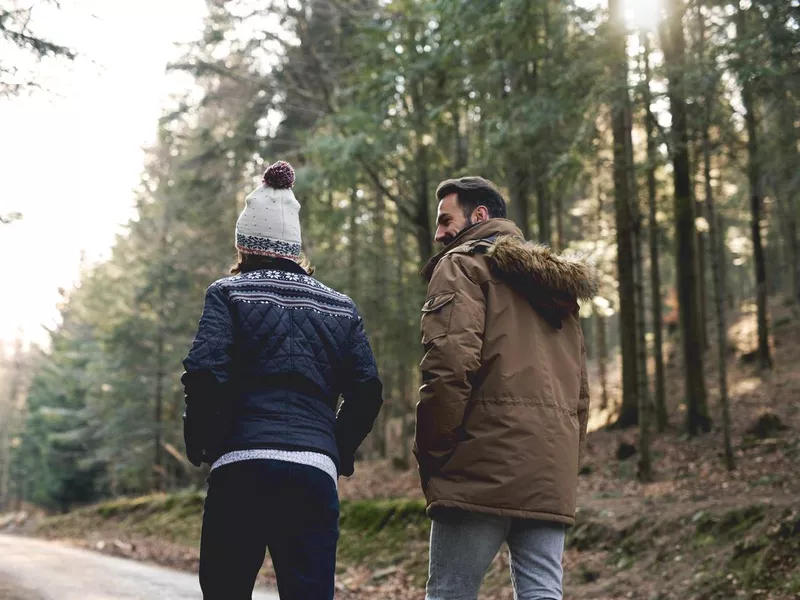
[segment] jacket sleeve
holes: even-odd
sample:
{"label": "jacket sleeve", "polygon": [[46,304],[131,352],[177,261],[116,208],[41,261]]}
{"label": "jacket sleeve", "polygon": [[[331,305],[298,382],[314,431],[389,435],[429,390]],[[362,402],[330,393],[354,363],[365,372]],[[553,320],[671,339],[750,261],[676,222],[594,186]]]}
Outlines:
{"label": "jacket sleeve", "polygon": [[183,362],[185,372],[181,378],[185,393],[184,436],[187,456],[192,464],[199,467],[202,462],[212,463],[216,457],[221,442],[227,432],[228,418],[228,407],[225,398],[229,385],[233,348],[233,329],[232,316],[223,292],[218,286],[212,285],[207,290],[202,314],[190,352]]}
{"label": "jacket sleeve", "polygon": [[581,377],[580,394],[577,409],[580,429],[579,448],[579,465],[585,454],[585,450],[589,413],[590,396],[586,360],[586,350],[583,335],[581,332]]}
{"label": "jacket sleeve", "polygon": [[416,413],[416,429],[414,451],[419,464],[423,487],[432,472],[436,470],[458,443],[466,408],[472,393],[474,379],[481,365],[485,318],[485,299],[483,291],[469,276],[456,257],[444,257],[436,268],[428,289],[428,297],[422,309],[421,325],[422,339],[425,353],[421,363],[422,383]]}
{"label": "jacket sleeve", "polygon": [[342,395],[343,399],[336,416],[335,433],[339,457],[339,474],[350,477],[354,472],[354,460],[356,451],[371,430],[382,405],[382,384],[379,378],[375,361],[370,345],[363,327],[363,322],[360,316],[356,315],[356,320],[349,336],[343,362],[344,370],[342,374]]}
{"label": "jacket sleeve", "polygon": [[187,373],[198,372],[208,372],[212,374],[217,382],[221,384],[225,383],[229,380],[233,343],[233,322],[231,312],[223,291],[215,284],[211,284],[206,293],[204,307],[193,343],[188,355],[182,362]]}

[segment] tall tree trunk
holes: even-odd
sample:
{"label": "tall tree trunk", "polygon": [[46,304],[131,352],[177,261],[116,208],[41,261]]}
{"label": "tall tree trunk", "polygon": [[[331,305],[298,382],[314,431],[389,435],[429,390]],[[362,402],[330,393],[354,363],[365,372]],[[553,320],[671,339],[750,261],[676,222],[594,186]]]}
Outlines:
{"label": "tall tree trunk", "polygon": [[510,216],[520,229],[527,240],[530,236],[529,215],[530,217],[529,196],[530,192],[529,175],[527,170],[515,155],[510,158],[511,163],[507,170],[510,176],[509,184],[510,190]]}
{"label": "tall tree trunk", "polygon": [[606,317],[595,308],[597,356],[598,366],[601,388],[601,399],[600,410],[606,410],[609,404],[607,380],[607,353],[606,330]]}
{"label": "tall tree trunk", "polygon": [[[709,204],[712,231],[717,232],[711,240],[712,246],[712,265],[715,288],[715,302],[718,337],[718,350],[719,358],[718,373],[720,389],[720,403],[722,415],[725,463],[728,470],[735,470],[735,459],[732,444],[732,430],[727,382],[727,330],[725,310],[725,278],[724,229],[722,225],[722,220],[716,213],[715,207]],[[708,197],[712,198],[713,194]]]}
{"label": "tall tree trunk", "polygon": [[433,239],[430,214],[431,210],[430,181],[430,160],[428,148],[424,140],[428,129],[425,121],[422,82],[417,77],[410,79],[409,88],[412,96],[413,110],[412,119],[416,136],[415,153],[415,173],[416,179],[414,185],[415,202],[414,215],[414,226],[419,255],[420,263],[424,265],[433,254]]}
{"label": "tall tree trunk", "polygon": [[[360,253],[361,251],[359,235],[360,235],[358,217],[360,213],[358,191],[358,179],[353,176],[350,186],[348,213],[347,246],[347,256],[348,274],[347,293],[354,299],[360,299],[362,290],[361,283]],[[373,457],[378,441],[375,434],[371,432],[365,439],[359,450],[359,457]]]}
{"label": "tall tree trunk", "polygon": [[793,216],[787,221],[787,233],[789,237],[790,275],[790,285],[791,293],[794,303],[795,312],[800,306],[800,241],[798,238],[798,230],[796,214],[796,210],[792,204],[789,204],[789,211]]}
{"label": "tall tree trunk", "polygon": [[358,233],[358,219],[359,211],[358,204],[359,200],[358,195],[358,182],[354,179],[351,184],[349,203],[348,222],[348,268],[349,272],[348,291],[349,295],[354,296],[358,296],[360,292],[360,278],[359,259],[360,247]]}
{"label": "tall tree trunk", "polygon": [[646,310],[644,265],[642,235],[642,219],[638,196],[638,189],[633,150],[632,131],[632,108],[629,101],[625,116],[625,142],[629,175],[629,186],[631,207],[630,211],[633,223],[634,276],[636,293],[637,373],[638,392],[639,430],[638,477],[641,481],[648,482],[652,480],[652,472],[650,458],[650,432],[651,418],[649,384],[647,369]]}
{"label": "tall tree trunk", "polygon": [[[698,284],[699,288],[698,297],[698,306],[700,315],[699,320],[699,327],[700,345],[704,350],[708,350],[710,343],[707,329],[708,325],[708,298],[706,278],[707,268],[706,260],[707,252],[706,236],[703,231],[697,230],[698,278]],[[702,202],[695,202],[697,218],[704,218],[704,206]]]}
{"label": "tall tree trunk", "polygon": [[612,69],[617,90],[612,101],[612,118],[614,167],[613,171],[618,252],[617,257],[620,309],[620,330],[622,357],[623,403],[616,425],[623,427],[635,425],[638,421],[638,395],[640,391],[638,373],[636,293],[635,274],[635,255],[633,235],[634,218],[631,212],[631,184],[626,129],[630,107],[627,79],[627,56],[621,0],[610,0],[609,4],[613,47]]}
{"label": "tall tree trunk", "polygon": [[775,183],[775,194],[781,214],[781,220],[784,224],[785,231],[787,260],[786,269],[789,273],[788,293],[793,302],[793,310],[796,314],[800,309],[800,242],[798,238],[798,218],[800,211],[798,200],[800,185],[795,181],[797,166],[800,162],[800,154],[794,121],[792,98],[788,92],[783,91],[777,102],[779,134],[781,138],[780,145],[783,166],[779,170],[778,179]]}
{"label": "tall tree trunk", "polygon": [[537,213],[538,235],[539,242],[548,246],[552,245],[551,209],[550,205],[549,189],[545,178],[542,173],[537,173],[535,177],[535,183],[537,203]]}
{"label": "tall tree trunk", "polygon": [[663,350],[663,328],[659,238],[657,215],[656,159],[657,149],[654,135],[655,119],[651,109],[652,97],[650,89],[651,78],[650,59],[650,35],[644,32],[643,36],[645,82],[644,81],[644,101],[646,113],[647,163],[647,178],[649,221],[649,246],[651,266],[650,274],[652,301],[652,315],[654,339],[655,385],[655,406],[657,431],[663,432],[668,424],[668,417],[666,403],[665,372]]}
{"label": "tall tree trunk", "polygon": [[[596,319],[596,341],[597,349],[596,354],[598,365],[601,388],[601,410],[607,410],[609,403],[607,377],[608,354],[607,339],[607,319],[605,307],[597,306],[597,299],[593,308]],[[602,223],[603,215],[603,194],[599,183],[596,188],[597,206],[597,221]],[[595,167],[599,176],[601,169],[599,161]],[[596,181],[600,181],[600,177],[596,177]]]}
{"label": "tall tree trunk", "polygon": [[[755,101],[750,78],[747,74],[742,74],[742,101],[745,112],[745,119],[748,136],[748,175],[750,187],[751,226],[755,268],[758,340],[758,364],[760,369],[765,370],[772,368],[768,337],[767,309],[767,278],[761,228],[762,213],[761,166],[758,141],[755,108]],[[746,39],[746,12],[739,3],[737,14],[737,38]]]}
{"label": "tall tree trunk", "polygon": [[708,212],[710,249],[708,249],[713,281],[713,297],[716,321],[718,360],[718,372],[720,391],[720,402],[724,441],[725,464],[728,470],[733,470],[735,466],[731,437],[731,424],[727,380],[727,332],[725,308],[724,249],[723,243],[724,237],[721,224],[716,212],[712,181],[710,129],[717,83],[713,73],[709,73],[708,64],[705,54],[706,38],[703,6],[698,6],[698,20],[700,52],[705,71],[704,78],[708,81],[704,96],[704,109],[702,133],[703,170],[705,189],[705,204]]}
{"label": "tall tree trunk", "polygon": [[[710,284],[707,260],[708,255],[707,233],[702,227],[696,227],[697,259],[698,278],[699,342],[704,351],[709,350],[711,342],[708,329],[711,318],[708,312],[712,309],[708,289]],[[691,183],[692,196],[695,204],[695,214],[697,220],[702,219],[708,223],[705,206],[700,192],[703,187],[702,130],[704,117],[696,111],[690,111],[688,122],[690,134],[690,155]],[[692,32],[689,36],[693,51],[702,53],[703,47],[698,37],[692,40]],[[694,21],[696,25],[702,22],[701,7],[700,2],[696,2],[694,6],[695,10]],[[702,34],[696,27],[694,31],[695,37]],[[703,58],[695,54],[695,62]]]}
{"label": "tall tree trunk", "polygon": [[417,189],[415,229],[421,264],[425,264],[433,254],[433,235],[431,227],[429,184],[429,168],[427,147],[420,143],[417,150]]}
{"label": "tall tree trunk", "polygon": [[[8,389],[4,396],[0,396],[0,513],[9,508],[9,494],[11,459],[11,441],[12,429],[16,422],[15,414],[17,410],[17,402],[23,386],[23,352],[21,338],[18,338],[14,346],[14,352],[10,370]],[[1,393],[6,390],[0,390]]]}
{"label": "tall tree trunk", "polygon": [[677,282],[684,362],[687,430],[690,435],[711,431],[711,421],[708,410],[703,368],[703,352],[700,343],[700,322],[696,242],[695,208],[691,198],[687,127],[687,110],[684,87],[685,55],[685,42],[682,22],[684,7],[682,0],[669,0],[667,21],[662,36],[665,64],[669,77],[668,92],[672,116],[672,136]]}
{"label": "tall tree trunk", "polygon": [[[402,451],[401,456],[405,465],[411,465],[411,459],[412,439],[413,433],[409,425],[414,423],[415,419],[414,412],[406,409],[405,403],[399,403],[399,408],[397,413],[401,423],[401,435]],[[402,399],[409,397],[408,372],[408,366],[403,362],[401,362],[399,376],[399,397]]]}
{"label": "tall tree trunk", "polygon": [[629,186],[630,212],[633,224],[632,233],[633,237],[634,267],[637,350],[638,415],[639,429],[639,445],[637,477],[644,482],[652,481],[652,472],[650,454],[651,405],[647,367],[646,312],[645,283],[642,232],[642,218],[639,204],[638,185],[634,156],[632,134],[632,107],[629,98],[625,112],[625,146],[626,150]]}
{"label": "tall tree trunk", "polygon": [[[794,302],[792,309],[796,316],[800,316],[800,240],[798,240],[798,218],[800,218],[800,182],[797,178],[797,170],[800,163],[800,129],[797,125],[798,108],[796,91],[791,88],[795,79],[783,76],[778,83],[778,92],[775,98],[780,145],[780,155],[777,188],[775,194],[782,211],[781,220],[785,222],[786,244],[788,263],[785,269],[789,271],[789,295]],[[792,38],[788,36],[787,23],[797,23],[797,7],[788,2],[772,4],[770,18],[766,23],[771,48],[772,68],[779,70],[791,68],[794,54],[790,52]]]}
{"label": "tall tree trunk", "polygon": [[156,365],[154,397],[155,402],[154,413],[155,428],[154,445],[153,488],[158,491],[164,488],[166,480],[166,471],[164,463],[164,383],[166,370],[165,359],[166,330],[168,320],[166,291],[166,275],[165,268],[169,253],[169,235],[171,228],[171,211],[169,202],[163,199],[163,209],[159,245],[160,249],[159,256],[164,262],[158,272],[157,291],[156,321],[157,332],[155,361]]}
{"label": "tall tree trunk", "polygon": [[409,423],[413,423],[415,419],[414,408],[417,402],[413,401],[409,404],[409,400],[412,396],[408,392],[408,377],[409,359],[407,347],[416,347],[403,342],[409,341],[410,334],[408,324],[408,297],[405,271],[407,259],[405,235],[401,231],[397,231],[395,237],[395,248],[397,311],[395,322],[399,328],[394,334],[394,339],[401,340],[396,354],[398,370],[397,376],[398,386],[398,393],[396,399],[392,399],[392,404],[388,407],[392,417],[400,420],[401,428],[402,457],[404,461],[410,461],[410,456],[412,441],[409,435]]}
{"label": "tall tree trunk", "polygon": [[468,121],[462,114],[462,110],[460,106],[456,106],[452,112],[454,119],[455,151],[455,157],[453,163],[454,172],[458,174],[467,167],[469,156],[469,148],[467,134],[467,127],[461,124]]}
{"label": "tall tree trunk", "polygon": [[[707,268],[706,261],[706,242],[704,232],[696,227],[696,237],[698,282],[698,303],[699,317],[698,342],[705,351],[709,348],[709,338],[707,329],[708,321],[708,299],[706,279]],[[697,185],[702,169],[702,162],[700,158],[702,151],[701,143],[694,145],[690,136],[690,147],[693,151],[694,157],[690,151],[690,186],[692,201],[695,207],[695,219],[705,218],[703,204],[698,198]],[[693,125],[689,125],[690,131]]]}
{"label": "tall tree trunk", "polygon": [[[708,127],[708,122],[703,131],[703,145],[706,199],[710,222],[709,236],[710,240],[709,256],[714,284],[714,299],[717,334],[718,362],[718,374],[720,390],[720,402],[723,426],[725,463],[728,470],[733,470],[735,466],[731,437],[731,425],[728,394],[726,361],[727,357],[727,330],[725,312],[725,286],[723,270],[723,250],[721,242],[723,232],[716,214],[711,183],[711,166]],[[705,106],[709,107],[709,101],[707,97]]]}
{"label": "tall tree trunk", "polygon": [[163,412],[164,396],[163,391],[164,369],[164,338],[163,323],[158,324],[159,330],[157,336],[156,358],[157,364],[155,387],[154,393],[155,399],[155,409],[154,414],[155,426],[154,451],[153,489],[157,491],[163,489],[165,480],[165,470],[163,458],[163,438],[164,426]]}
{"label": "tall tree trunk", "polygon": [[[375,188],[374,193],[374,239],[373,284],[374,288],[372,292],[373,304],[372,311],[375,316],[382,314],[386,295],[389,291],[388,286],[388,273],[389,257],[387,253],[385,215],[385,199],[381,189]],[[389,415],[389,410],[382,410],[376,422],[376,442],[378,453],[382,458],[386,458],[388,454],[386,434]],[[382,373],[386,364],[384,338],[385,329],[381,327],[370,335],[374,354],[379,363]]]}
{"label": "tall tree trunk", "polygon": [[563,194],[558,192],[555,196],[556,231],[556,237],[554,245],[555,250],[559,252],[563,251],[566,247],[563,212],[564,208],[563,203]]}

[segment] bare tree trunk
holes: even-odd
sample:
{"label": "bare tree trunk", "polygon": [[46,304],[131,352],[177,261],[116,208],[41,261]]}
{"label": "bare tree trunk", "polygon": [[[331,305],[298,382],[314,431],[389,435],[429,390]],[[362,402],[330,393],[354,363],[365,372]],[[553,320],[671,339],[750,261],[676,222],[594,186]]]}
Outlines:
{"label": "bare tree trunk", "polygon": [[417,78],[412,78],[409,84],[414,110],[412,118],[416,135],[415,162],[415,196],[414,225],[420,263],[424,265],[433,254],[433,239],[430,214],[431,204],[430,189],[430,161],[428,147],[423,140],[427,129],[423,112],[424,98],[421,81]]}
{"label": "bare tree trunk", "polygon": [[395,319],[401,329],[394,334],[401,342],[401,348],[397,354],[398,362],[397,386],[398,395],[391,412],[392,416],[399,419],[401,423],[401,430],[400,443],[402,444],[401,455],[406,464],[410,464],[410,456],[413,434],[409,432],[409,424],[415,421],[414,400],[409,407],[409,399],[414,397],[408,393],[408,366],[409,358],[403,347],[409,333],[405,325],[408,321],[407,308],[408,304],[407,289],[405,273],[406,258],[405,237],[399,230],[395,236],[396,279],[398,302],[398,312]]}
{"label": "bare tree trunk", "polygon": [[[359,226],[358,219],[360,212],[359,208],[358,183],[357,177],[353,177],[350,186],[348,217],[347,246],[348,258],[348,288],[347,293],[353,298],[360,298],[362,290],[361,274],[362,270],[359,266],[361,248],[359,236]],[[377,434],[374,430],[367,436],[359,449],[360,456],[373,457],[378,443]]]}
{"label": "bare tree trunk", "polygon": [[714,277],[715,283],[715,300],[718,332],[719,362],[720,398],[723,426],[725,461],[728,470],[735,470],[735,461],[732,443],[732,430],[727,382],[727,329],[725,311],[725,280],[724,231],[721,218],[717,215],[713,206],[709,205],[710,216],[713,220],[710,227],[718,233],[716,240],[712,239],[712,252],[716,253],[716,257],[712,257],[712,269],[715,269]]}
{"label": "bare tree trunk", "polygon": [[[156,350],[156,365],[154,397],[155,402],[154,413],[154,463],[152,477],[153,489],[158,491],[164,489],[166,473],[164,463],[164,420],[163,416],[164,408],[165,348],[167,313],[165,272],[162,268],[158,275],[158,289],[156,313],[157,317]],[[171,216],[169,204],[165,202],[161,225],[161,234],[159,242],[161,259],[167,261]]]}
{"label": "bare tree trunk", "polygon": [[[22,501],[28,497],[27,484],[30,476],[22,475],[21,480],[12,481],[12,467],[11,440],[13,435],[17,433],[24,422],[25,416],[27,390],[30,382],[29,377],[29,354],[24,350],[20,331],[19,337],[15,341],[12,360],[9,368],[8,385],[5,390],[0,389],[0,456],[0,512],[21,506]],[[2,358],[2,345],[0,341],[0,358]],[[12,486],[14,490],[12,500]]]}
{"label": "bare tree trunk", "polygon": [[704,77],[708,79],[704,100],[704,116],[702,132],[702,145],[705,192],[705,201],[709,218],[709,238],[710,246],[708,250],[714,286],[713,291],[717,332],[718,372],[720,391],[720,401],[724,440],[725,463],[728,470],[735,470],[735,462],[731,438],[731,424],[727,383],[727,332],[725,308],[724,248],[723,244],[724,236],[716,210],[711,175],[711,147],[709,130],[711,125],[714,101],[717,83],[708,69],[705,54],[705,21],[703,13],[703,6],[698,6],[698,17],[700,50],[705,72]]}
{"label": "bare tree trunk", "polygon": [[707,126],[704,130],[704,165],[706,184],[706,202],[709,214],[710,224],[709,234],[710,242],[709,254],[714,284],[714,298],[717,334],[718,360],[718,372],[720,391],[720,401],[724,438],[725,463],[728,470],[734,470],[735,462],[731,439],[731,425],[728,394],[726,361],[727,357],[727,330],[725,314],[725,287],[723,269],[722,231],[716,214],[711,183],[711,165]]}
{"label": "bare tree trunk", "polygon": [[155,400],[155,409],[154,419],[155,423],[154,448],[153,489],[157,491],[162,489],[164,481],[163,446],[163,388],[164,336],[161,323],[158,323],[159,331],[157,335],[156,361],[157,362],[155,388],[154,392]]}
{"label": "bare tree trunk", "polygon": [[0,390],[0,512],[8,509],[10,501],[9,493],[11,458],[11,446],[10,441],[13,427],[15,423],[15,413],[17,409],[17,399],[22,388],[23,370],[23,353],[21,341],[19,338],[15,344],[13,358],[9,370],[9,382],[7,390]]}
{"label": "bare tree trunk", "polygon": [[[798,218],[800,218],[800,182],[797,178],[798,163],[800,165],[800,150],[798,146],[800,139],[800,129],[797,125],[797,97],[791,87],[795,79],[784,77],[779,84],[779,92],[776,97],[777,119],[779,130],[781,165],[778,169],[779,177],[775,194],[783,211],[781,218],[785,223],[789,278],[789,295],[793,301],[792,309],[795,316],[800,316],[800,240],[798,240]],[[786,29],[785,23],[797,21],[797,7],[789,3],[773,4],[774,11],[766,24],[771,47],[772,63],[781,66],[788,64],[784,54]]]}
{"label": "bare tree trunk", "polygon": [[793,312],[800,313],[800,242],[798,238],[798,217],[800,210],[797,200],[798,196],[798,183],[794,181],[798,164],[800,164],[800,152],[797,145],[791,96],[785,91],[777,102],[778,124],[781,140],[780,147],[784,165],[780,170],[773,187],[780,211],[780,217],[783,224],[786,248],[786,269],[789,273],[787,293],[793,302]]}
{"label": "bare tree trunk", "polygon": [[[800,242],[798,239],[798,230],[796,217],[791,217],[787,224],[789,239],[790,269],[791,293],[794,303],[794,309],[797,310],[800,305]],[[795,213],[794,207],[790,204],[790,211]]]}
{"label": "bare tree trunk", "polygon": [[358,182],[354,179],[351,184],[349,203],[348,226],[348,267],[349,271],[348,292],[350,296],[358,296],[360,289],[360,269],[358,268],[359,260],[360,247],[358,235],[358,219],[359,211],[358,204],[359,200],[358,195]]}
{"label": "bare tree trunk", "polygon": [[687,130],[687,110],[684,86],[685,56],[685,42],[682,22],[684,7],[682,0],[669,0],[669,15],[662,36],[665,59],[669,80],[668,92],[672,115],[672,135],[674,195],[676,230],[676,264],[685,377],[685,392],[687,407],[687,430],[690,435],[696,435],[698,431],[707,432],[711,430],[711,421],[708,410],[703,368],[703,353],[700,344],[700,323],[696,242],[695,208],[691,198]]}
{"label": "bare tree trunk", "polygon": [[[749,78],[745,76],[742,80],[742,101],[745,111],[745,119],[748,135],[748,175],[750,186],[750,203],[752,219],[751,225],[756,279],[757,325],[758,331],[758,363],[760,369],[767,370],[772,368],[768,337],[767,309],[767,278],[761,228],[762,213],[761,167],[757,131],[754,96]],[[746,38],[746,13],[739,3],[737,14],[737,37]]]}
{"label": "bare tree trunk", "polygon": [[663,351],[663,323],[660,266],[659,233],[657,218],[656,157],[657,148],[654,136],[655,118],[651,111],[652,97],[650,89],[651,76],[650,65],[650,35],[644,32],[643,36],[645,81],[644,86],[644,101],[646,113],[647,161],[647,177],[649,220],[649,246],[651,266],[650,278],[651,282],[655,372],[655,406],[657,431],[663,432],[669,423],[666,405],[665,374]]}
{"label": "bare tree trunk", "polygon": [[[706,236],[703,231],[697,231],[698,275],[699,294],[698,301],[698,306],[700,314],[699,321],[699,328],[700,344],[704,350],[708,350],[710,344],[708,332],[708,298],[706,278],[707,268],[706,260],[707,252]],[[696,202],[697,217],[704,218],[704,207],[702,202]]]}
{"label": "bare tree trunk", "polygon": [[637,372],[638,388],[639,434],[639,446],[638,477],[641,481],[648,482],[652,480],[652,472],[650,456],[650,422],[651,418],[649,384],[647,365],[646,321],[645,314],[646,310],[644,266],[642,236],[642,219],[638,197],[638,188],[634,160],[632,136],[632,111],[629,101],[625,116],[625,142],[629,175],[630,211],[633,222],[634,277],[636,292]]}
{"label": "bare tree trunk", "polygon": [[596,329],[597,359],[598,363],[601,388],[601,410],[606,410],[609,404],[607,380],[607,354],[606,331],[606,317],[598,312],[597,308],[595,311]]}
{"label": "bare tree trunk", "polygon": [[[696,227],[697,269],[699,324],[698,335],[699,343],[704,351],[709,349],[708,322],[708,299],[706,277],[707,270],[706,259],[706,242],[704,232]],[[692,201],[694,203],[696,219],[705,218],[703,204],[698,198],[696,181],[702,168],[702,161],[698,159],[702,152],[702,148],[696,149],[696,144],[691,144],[695,156],[690,156],[691,187],[690,185]]]}
{"label": "bare tree trunk", "polygon": [[[607,377],[608,354],[607,341],[607,326],[605,310],[595,304],[593,311],[596,319],[596,342],[597,348],[596,355],[598,363],[601,388],[601,410],[607,410],[609,403]],[[597,220],[601,223],[603,216],[603,206],[602,191],[599,184],[596,189],[597,201]],[[599,174],[601,168],[598,161],[596,168]]]}
{"label": "bare tree trunk", "polygon": [[529,176],[526,170],[515,156],[511,158],[512,164],[508,167],[507,171],[510,175],[509,188],[510,186],[510,204],[509,206],[511,217],[520,229],[523,235],[527,240],[530,236],[529,215]]}
{"label": "bare tree trunk", "polygon": [[[385,212],[385,199],[381,190],[377,188],[374,191],[375,206],[374,215],[374,251],[373,276],[373,314],[378,315],[382,313],[382,308],[385,303],[385,296],[388,292],[388,262],[386,238]],[[382,410],[379,414],[376,424],[376,439],[377,451],[382,458],[386,458],[388,453],[386,433],[389,416],[389,410]],[[386,362],[384,356],[384,330],[374,332],[370,337],[375,356],[380,364],[380,371],[383,372]]]}
{"label": "bare tree trunk", "polygon": [[455,172],[459,173],[465,169],[468,163],[469,153],[469,148],[466,127],[462,133],[462,124],[465,120],[461,112],[461,108],[458,106],[453,110],[453,114],[455,121],[454,125],[455,141],[455,157],[453,167]]}
{"label": "bare tree trunk", "polygon": [[[402,457],[404,464],[411,465],[411,454],[413,431],[409,425],[414,423],[415,417],[414,412],[409,410],[404,402],[399,402],[398,417],[401,423],[401,429]],[[409,397],[408,372],[407,365],[401,361],[399,377],[399,398],[404,399]]]}
{"label": "bare tree trunk", "polygon": [[626,39],[624,32],[621,0],[610,0],[609,4],[614,53],[612,64],[617,91],[612,102],[612,115],[615,204],[618,252],[617,257],[620,309],[620,328],[622,360],[623,400],[617,426],[626,427],[638,424],[638,396],[640,392],[638,372],[635,254],[633,234],[634,217],[631,213],[631,184],[626,126],[629,121],[630,101],[628,96]]}
{"label": "bare tree trunk", "polygon": [[541,173],[537,173],[535,180],[537,203],[537,210],[538,236],[539,242],[548,246],[552,245],[551,209],[550,205],[549,190],[546,180]]}
{"label": "bare tree trunk", "polygon": [[563,203],[563,193],[557,193],[555,197],[556,229],[556,238],[554,248],[559,252],[563,251],[566,245],[565,237],[563,211],[564,210]]}

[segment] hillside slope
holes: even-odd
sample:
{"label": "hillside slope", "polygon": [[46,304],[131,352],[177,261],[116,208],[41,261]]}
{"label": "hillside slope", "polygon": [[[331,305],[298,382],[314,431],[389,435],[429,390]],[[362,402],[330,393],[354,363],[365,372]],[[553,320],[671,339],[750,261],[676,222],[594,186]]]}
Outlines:
{"label": "hillside slope", "polygon": [[[678,403],[671,408],[672,428],[655,440],[652,449],[657,481],[643,486],[634,479],[635,455],[621,461],[617,456],[622,444],[636,445],[636,431],[595,431],[589,437],[589,457],[580,477],[578,524],[570,531],[566,559],[566,598],[667,600],[742,598],[784,600],[800,597],[800,484],[797,465],[800,455],[800,323],[785,316],[774,317],[775,370],[762,378],[747,361],[752,315],[745,315],[731,327],[730,379],[737,471],[728,474],[723,465],[713,360],[708,364],[710,396],[716,425],[711,434],[689,440],[680,430],[682,411]],[[337,588],[340,599],[421,599],[426,572],[428,527],[414,471],[396,471],[388,461],[358,465],[357,477],[340,482],[343,500]],[[38,526],[38,535],[63,539],[98,550],[196,570],[203,495],[200,491],[113,501],[42,521]],[[498,557],[489,572],[481,599],[511,599],[506,555]],[[680,398],[681,370],[674,357],[669,369],[670,398]],[[266,583],[273,579],[267,564],[262,577]]]}

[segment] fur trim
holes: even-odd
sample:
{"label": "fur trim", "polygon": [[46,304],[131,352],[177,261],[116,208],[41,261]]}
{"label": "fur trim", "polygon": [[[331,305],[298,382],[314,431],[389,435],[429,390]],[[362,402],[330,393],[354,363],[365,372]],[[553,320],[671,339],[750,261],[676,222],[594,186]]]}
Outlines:
{"label": "fur trim", "polygon": [[492,267],[509,280],[520,279],[534,280],[530,283],[555,291],[566,293],[578,299],[587,300],[593,298],[597,293],[599,284],[597,270],[587,256],[574,253],[566,253],[558,254],[546,246],[532,242],[527,242],[515,236],[499,236],[486,253]]}

